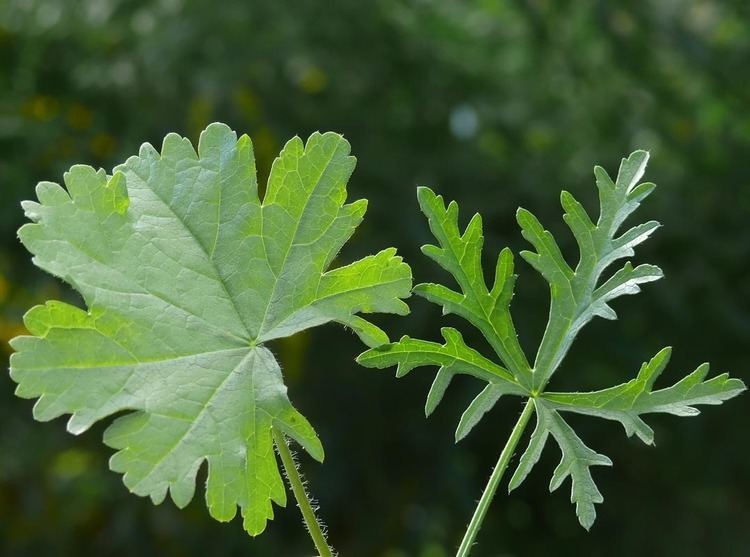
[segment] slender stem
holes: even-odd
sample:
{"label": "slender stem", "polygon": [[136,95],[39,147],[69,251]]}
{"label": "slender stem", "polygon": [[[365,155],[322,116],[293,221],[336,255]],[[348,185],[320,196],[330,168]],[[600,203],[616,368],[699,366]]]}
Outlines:
{"label": "slender stem", "polygon": [[319,523],[312,505],[305,488],[296,463],[288,446],[285,436],[282,432],[273,429],[274,440],[285,470],[286,476],[302,514],[309,534],[318,552],[320,557],[333,557],[333,553],[327,542]]}
{"label": "slender stem", "polygon": [[501,480],[518,443],[534,410],[534,403],[533,398],[529,398],[502,451],[483,493],[457,552],[456,557],[468,557],[472,546],[477,535]]}

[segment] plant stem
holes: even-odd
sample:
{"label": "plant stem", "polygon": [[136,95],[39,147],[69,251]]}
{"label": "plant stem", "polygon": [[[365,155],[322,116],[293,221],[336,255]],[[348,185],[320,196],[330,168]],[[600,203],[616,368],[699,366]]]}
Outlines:
{"label": "plant stem", "polygon": [[316,516],[315,511],[307,493],[296,463],[287,443],[285,435],[274,428],[273,432],[274,440],[285,470],[287,479],[300,509],[309,534],[318,552],[320,557],[333,557],[333,553],[327,542]]}
{"label": "plant stem", "polygon": [[534,398],[529,398],[502,451],[483,493],[457,552],[456,557],[468,557],[473,543],[480,529],[489,507],[505,471],[519,441],[534,410]]}

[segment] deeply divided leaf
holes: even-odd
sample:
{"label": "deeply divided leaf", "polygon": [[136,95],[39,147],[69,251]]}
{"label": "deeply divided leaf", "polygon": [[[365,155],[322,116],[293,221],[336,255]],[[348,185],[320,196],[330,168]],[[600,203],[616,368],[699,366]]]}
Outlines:
{"label": "deeply divided leaf", "polygon": [[672,386],[654,391],[653,384],[665,369],[671,355],[671,348],[664,348],[648,362],[643,364],[636,378],[624,384],[598,391],[573,393],[545,393],[543,397],[548,406],[559,411],[567,411],[595,416],[620,422],[629,436],[636,434],[644,443],[654,444],[654,431],[641,419],[641,415],[652,413],[664,413],[680,416],[694,416],[699,414],[698,405],[717,405],[741,392],[746,388],[741,380],[729,378],[727,374],[722,374],[706,380],[710,364],[704,363],[691,373]]}
{"label": "deeply divided leaf", "polygon": [[549,486],[550,492],[558,489],[567,478],[571,478],[571,501],[576,507],[576,513],[582,526],[588,530],[595,521],[596,513],[594,505],[603,502],[603,498],[591,475],[590,468],[594,466],[611,466],[613,462],[607,457],[597,453],[585,445],[566,421],[555,410],[548,408],[544,401],[537,399],[535,405],[537,424],[526,450],[520,459],[518,467],[509,484],[509,492],[521,484],[538,460],[549,436],[554,438],[562,454],[561,460],[554,472]]}
{"label": "deeply divided leaf", "polygon": [[[663,277],[660,268],[647,264],[633,265],[634,248],[647,239],[660,225],[654,220],[620,231],[625,221],[656,186],[641,182],[649,154],[638,150],[622,161],[615,181],[600,166],[594,170],[599,196],[599,215],[595,220],[570,192],[561,192],[563,218],[578,245],[577,260],[566,258],[553,236],[529,210],[519,209],[516,216],[523,236],[533,248],[519,254],[550,284],[550,305],[548,322],[531,367],[517,338],[509,307],[516,280],[512,253],[506,247],[498,255],[492,287],[487,286],[482,265],[482,222],[477,213],[462,232],[456,202],[446,203],[426,187],[418,189],[418,201],[438,244],[423,246],[422,251],[452,276],[458,288],[439,284],[417,284],[414,292],[467,321],[482,333],[495,353],[496,362],[467,346],[456,329],[443,328],[444,344],[404,337],[400,341],[370,349],[357,359],[362,365],[381,368],[397,365],[399,377],[418,366],[435,366],[439,368],[427,400],[426,413],[430,415],[442,398],[454,374],[469,374],[486,383],[460,420],[455,439],[461,440],[505,394],[533,398],[538,423],[509,486],[517,488],[539,459],[548,437],[553,436],[562,453],[562,459],[553,476],[550,489],[555,490],[569,477],[571,481],[571,498],[582,526],[590,528],[596,516],[594,505],[603,501],[589,469],[595,465],[611,465],[611,460],[587,447],[561,415],[566,411],[620,421],[629,435],[636,434],[646,443],[653,443],[653,432],[640,416],[660,412],[689,417],[698,413],[696,405],[717,405],[746,389],[742,382],[723,374],[707,380],[708,363],[670,387],[654,391],[652,385],[669,360],[669,349],[661,352],[640,370],[637,378],[616,387],[585,393],[547,393],[546,388],[581,329],[596,316],[615,320],[616,314],[610,303],[620,296],[639,292],[641,285]],[[616,271],[609,270],[613,263],[625,259],[625,263]]]}
{"label": "deeply divided leaf", "polygon": [[273,165],[263,199],[259,197],[252,143],[221,124],[211,124],[201,135],[197,153],[188,140],[172,133],[165,138],[160,153],[148,143],[110,175],[86,166],[75,166],[64,176],[66,188],[45,181],[37,187],[38,202],[23,202],[31,224],[23,225],[18,234],[39,267],[69,283],[83,296],[87,310],[56,301],[30,309],[24,320],[31,335],[14,338],[10,371],[20,397],[37,399],[33,414],[41,421],[69,413],[68,430],[77,435],[104,418],[121,413],[105,432],[105,443],[117,450],[110,462],[131,491],[160,503],[168,493],[180,508],[193,498],[197,471],[207,461],[206,503],[213,518],[229,521],[240,507],[248,533],[259,534],[273,515],[271,501],[285,505],[285,494],[274,452],[272,427],[298,441],[316,460],[323,460],[323,448],[312,426],[290,403],[279,367],[266,342],[332,321],[349,326],[371,347],[388,340],[384,332],[357,314],[379,312],[406,314],[412,273],[392,248],[330,271],[329,266],[364,217],[366,201],[346,202],[346,184],[355,166],[348,142],[336,133],[313,134],[305,144],[297,137],[288,142]]}

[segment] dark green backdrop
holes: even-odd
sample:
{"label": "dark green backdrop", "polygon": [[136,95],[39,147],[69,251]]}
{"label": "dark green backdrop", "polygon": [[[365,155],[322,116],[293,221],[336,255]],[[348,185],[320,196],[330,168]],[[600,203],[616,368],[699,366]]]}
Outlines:
{"label": "dark green backdrop", "polygon": [[[253,137],[263,175],[285,139],[329,128],[347,135],[360,162],[349,187],[351,196],[371,199],[368,219],[342,255],[343,260],[394,244],[412,264],[417,281],[446,279],[417,251],[429,234],[415,202],[415,185],[426,184],[461,202],[465,218],[479,209],[485,218],[488,253],[523,246],[513,216],[518,205],[530,208],[571,248],[557,199],[562,186],[589,204],[596,197],[591,167],[598,162],[614,172],[621,156],[638,147],[652,151],[648,178],[661,185],[639,213],[665,225],[639,252],[639,260],[662,265],[667,278],[617,303],[619,322],[595,321],[581,336],[560,371],[556,386],[601,387],[632,377],[640,363],[666,344],[675,346],[671,379],[706,360],[747,380],[750,327],[750,4],[746,0],[560,1],[547,0],[246,2],[181,0],[5,0],[0,5],[0,331],[3,343],[21,331],[20,317],[29,306],[49,298],[76,299],[61,284],[35,269],[14,234],[23,220],[18,201],[31,197],[38,179],[58,180],[70,164],[82,162],[110,169],[146,140],[156,143],[170,130],[194,138],[209,121],[220,120]],[[391,373],[358,368],[352,360],[362,347],[354,336],[331,325],[277,345],[293,400],[315,425],[328,450],[325,466],[302,459],[335,545],[344,557],[451,556],[519,407],[503,402],[457,447],[452,434],[461,412],[481,384],[459,380],[435,415],[426,421],[421,410],[433,372],[425,368],[397,381]],[[551,447],[522,489],[496,498],[476,549],[476,556],[742,556],[750,554],[750,398],[743,396],[696,419],[654,418],[657,448],[626,439],[619,425],[586,419],[573,419],[589,446],[612,457],[615,467],[594,471],[606,500],[589,535],[578,526],[566,488],[549,496],[546,486],[558,456]],[[109,451],[99,443],[103,426],[76,438],[64,433],[64,422],[33,423],[30,402],[14,399],[12,381],[0,380],[0,553],[4,556],[304,556],[312,553],[294,506],[281,510],[261,539],[247,539],[238,523],[212,523],[199,497],[183,512],[130,495],[107,466]],[[528,352],[541,334],[547,309],[546,284],[522,262],[514,311]],[[379,320],[391,333],[438,338],[440,311],[415,298],[411,318]]]}

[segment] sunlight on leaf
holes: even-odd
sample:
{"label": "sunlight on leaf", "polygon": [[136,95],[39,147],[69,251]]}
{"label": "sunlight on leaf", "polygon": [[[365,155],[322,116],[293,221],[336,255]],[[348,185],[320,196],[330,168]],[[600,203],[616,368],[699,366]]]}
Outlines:
{"label": "sunlight on leaf", "polygon": [[44,421],[69,413],[68,431],[79,435],[101,419],[121,413],[105,432],[104,442],[117,450],[109,462],[131,491],[159,503],[169,494],[180,508],[194,497],[196,475],[203,462],[209,464],[205,498],[211,515],[222,522],[233,518],[239,505],[247,532],[258,535],[273,516],[271,501],[283,506],[287,499],[273,448],[272,427],[294,439],[315,459],[323,461],[323,447],[311,425],[290,403],[280,368],[265,342],[333,321],[350,326],[369,347],[388,340],[385,333],[357,313],[406,313],[412,272],[392,248],[331,271],[328,266],[364,218],[366,200],[346,204],[346,184],[356,164],[347,141],[337,133],[313,134],[305,144],[298,136],[288,142],[273,165],[265,196],[259,199],[252,142],[246,135],[239,138],[224,124],[211,124],[201,135],[197,153],[187,139],[169,133],[159,152],[148,143],[110,174],[79,164],[64,175],[66,188],[44,181],[37,188],[38,201],[22,204],[30,221],[19,230],[20,239],[33,255],[34,264],[69,283],[84,297],[87,311],[55,300],[29,310],[24,320],[31,335],[14,338],[11,371],[20,398],[37,398],[33,416]]}

